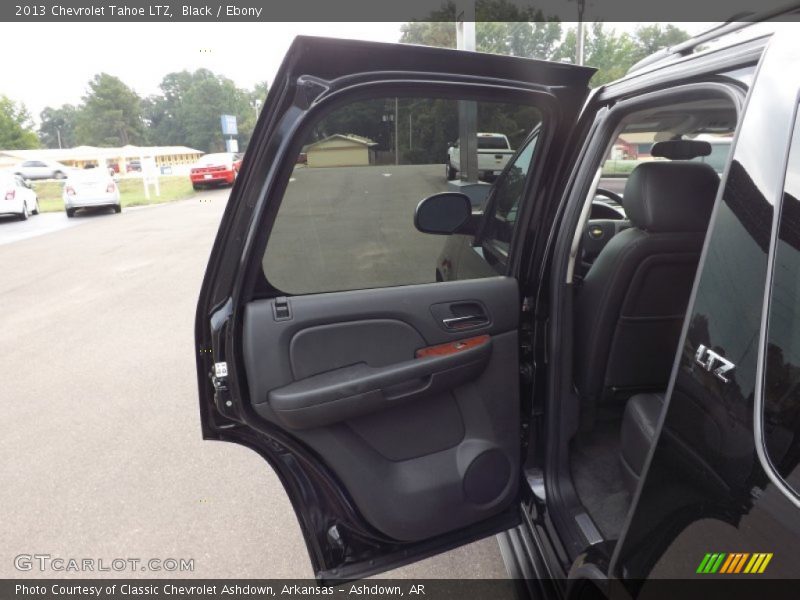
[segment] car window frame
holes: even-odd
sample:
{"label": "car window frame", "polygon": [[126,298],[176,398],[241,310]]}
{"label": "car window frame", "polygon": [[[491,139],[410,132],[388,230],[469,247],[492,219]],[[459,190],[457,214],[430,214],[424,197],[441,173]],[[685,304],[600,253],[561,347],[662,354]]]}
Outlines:
{"label": "car window frame", "polygon": [[[559,118],[558,101],[555,95],[545,90],[524,88],[509,82],[488,83],[420,79],[416,80],[386,80],[366,82],[339,90],[311,105],[301,119],[296,119],[292,131],[287,134],[290,143],[280,157],[278,168],[280,172],[269,195],[280,195],[280,201],[269,201],[269,209],[252,220],[251,226],[255,231],[255,238],[248,254],[243,258],[245,273],[243,281],[248,301],[265,298],[311,295],[331,292],[312,292],[293,294],[274,286],[267,278],[262,269],[262,261],[267,244],[285,196],[297,156],[301,151],[307,136],[320,120],[337,109],[352,103],[371,99],[395,97],[463,100],[496,103],[515,103],[533,107],[540,113],[541,123],[540,143],[544,140],[543,152],[547,152],[552,144]],[[536,169],[534,173],[529,173],[526,189],[534,179],[533,175],[538,176],[540,169]],[[385,286],[374,286],[354,289],[378,289]],[[395,284],[395,288],[406,284]]]}
{"label": "car window frame", "polygon": [[[521,220],[521,208],[529,193],[529,186],[533,177],[537,164],[536,158],[539,150],[543,127],[536,126],[530,133],[495,181],[487,197],[479,231],[473,243],[473,247],[479,246],[485,253],[489,253],[496,262],[485,261],[500,274],[505,274],[510,264],[512,245]],[[509,243],[508,251],[504,251],[491,242],[494,238],[488,237],[497,210],[498,194],[501,182],[505,180],[516,161],[527,149],[534,142],[535,146],[517,205],[517,215],[514,222]],[[503,269],[497,269],[499,265]],[[544,119],[540,122],[544,124]]]}
{"label": "car window frame", "polygon": [[765,388],[769,372],[767,368],[767,350],[769,339],[769,321],[772,305],[778,244],[780,237],[780,228],[786,191],[786,179],[790,168],[789,161],[794,151],[800,154],[800,138],[794,135],[800,128],[800,90],[797,90],[792,118],[792,129],[786,149],[782,171],[782,178],[779,185],[780,193],[773,206],[773,211],[767,262],[767,272],[765,284],[758,345],[757,365],[753,407],[753,419],[754,443],[760,464],[767,475],[783,496],[800,509],[800,489],[796,489],[778,471],[771,458],[765,435]]}

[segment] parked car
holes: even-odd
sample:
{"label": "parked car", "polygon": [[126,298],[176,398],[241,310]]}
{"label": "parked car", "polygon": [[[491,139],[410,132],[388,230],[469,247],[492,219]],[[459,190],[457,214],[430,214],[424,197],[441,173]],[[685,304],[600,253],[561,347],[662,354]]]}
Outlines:
{"label": "parked car", "polygon": [[141,160],[131,160],[126,162],[126,172],[130,173],[131,172],[142,172]]}
{"label": "parked car", "polygon": [[[477,133],[477,154],[479,179],[489,179],[500,174],[514,153],[507,136],[501,133]],[[446,178],[453,181],[462,169],[460,157],[460,141],[457,141],[448,148],[446,164]]]}
{"label": "parked car", "polygon": [[[800,546],[800,287],[800,133],[797,23],[728,23],[642,60],[621,80],[590,89],[591,67],[437,48],[300,37],[290,47],[250,144],[256,149],[226,207],[197,303],[195,353],[203,437],[253,448],[278,474],[297,514],[315,575],[322,582],[366,577],[496,534],[510,576],[525,582],[531,598],[635,598],[643,591],[686,596],[694,579],[797,578]],[[498,104],[524,95],[543,117],[475,213],[466,195],[442,191],[411,207],[421,185],[437,178],[426,164],[389,171],[326,169],[316,187],[301,187],[315,175],[292,171],[308,132],[339,107],[363,107],[367,93],[381,108],[401,85],[408,96],[473,100],[491,93]],[[628,175],[622,195],[599,188],[602,165],[621,130],[651,133],[662,159],[642,162]],[[695,158],[710,155],[703,133],[733,138],[721,172]],[[434,279],[440,240],[459,235],[457,269]],[[685,580],[673,592],[662,586],[665,578]]]}
{"label": "parked car", "polygon": [[215,153],[205,155],[198,160],[192,167],[190,173],[190,178],[194,189],[197,190],[213,185],[225,184],[232,185],[235,181],[242,162],[241,156],[233,153]]}
{"label": "parked car", "polygon": [[87,208],[112,207],[116,213],[121,213],[121,203],[119,189],[114,179],[105,169],[97,168],[90,168],[72,172],[69,178],[65,183],[62,194],[66,213],[68,217],[72,218],[78,209]]}
{"label": "parked car", "polygon": [[0,215],[16,215],[22,220],[27,220],[32,213],[34,215],[39,214],[39,205],[37,196],[31,185],[20,176],[10,172],[0,172]]}
{"label": "parked car", "polygon": [[64,179],[69,175],[70,168],[56,161],[44,160],[28,160],[21,163],[15,167],[14,172],[19,175],[28,180],[53,179]]}

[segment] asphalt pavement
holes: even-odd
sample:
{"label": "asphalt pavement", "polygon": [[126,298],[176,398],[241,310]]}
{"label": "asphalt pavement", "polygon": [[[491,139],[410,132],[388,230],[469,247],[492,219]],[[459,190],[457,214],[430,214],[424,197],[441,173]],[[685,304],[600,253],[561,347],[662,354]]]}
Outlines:
{"label": "asphalt pavement", "polygon": [[[17,571],[13,561],[19,554],[45,554],[66,559],[194,559],[194,572],[137,572],[136,577],[311,577],[310,562],[291,506],[276,475],[255,453],[235,445],[200,440],[193,343],[193,319],[199,286],[229,190],[223,188],[167,205],[66,219],[63,213],[42,214],[25,223],[0,221],[0,345],[2,353],[4,432],[0,439],[0,506],[4,507],[0,530],[0,577],[98,577],[94,572]],[[465,578],[506,576],[495,539],[490,538],[396,571],[391,576]],[[111,572],[101,576],[133,577],[132,572]]]}
{"label": "asphalt pavement", "polygon": [[[63,211],[62,212],[44,213],[29,216],[27,220],[21,221],[17,216],[0,216],[0,245],[11,243],[46,234],[89,222],[92,218],[82,219],[69,219]],[[90,217],[101,217],[103,213],[93,213]]]}

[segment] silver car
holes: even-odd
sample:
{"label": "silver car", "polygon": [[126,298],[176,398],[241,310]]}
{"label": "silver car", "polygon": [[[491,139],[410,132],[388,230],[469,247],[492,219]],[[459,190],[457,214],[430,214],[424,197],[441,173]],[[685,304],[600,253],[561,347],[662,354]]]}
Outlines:
{"label": "silver car", "polygon": [[77,209],[95,207],[113,207],[116,213],[121,213],[120,193],[117,184],[105,169],[95,168],[71,172],[69,178],[65,183],[62,194],[66,212],[68,217],[73,217]]}
{"label": "silver car", "polygon": [[66,179],[72,169],[56,161],[44,160],[28,160],[21,163],[15,167],[14,173],[28,180],[49,179]]}

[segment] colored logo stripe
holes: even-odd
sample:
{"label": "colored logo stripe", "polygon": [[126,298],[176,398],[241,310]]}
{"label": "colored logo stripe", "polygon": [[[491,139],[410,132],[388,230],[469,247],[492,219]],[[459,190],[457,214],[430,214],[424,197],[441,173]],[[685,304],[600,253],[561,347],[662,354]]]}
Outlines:
{"label": "colored logo stripe", "polygon": [[740,572],[746,561],[749,556],[749,553],[737,553],[729,555],[731,560],[725,564],[720,572],[729,574],[734,573]]}
{"label": "colored logo stripe", "polygon": [[702,573],[706,572],[705,569],[707,565],[710,560],[711,555],[712,554],[706,553],[703,559],[698,567],[696,571],[696,573]]}
{"label": "colored logo stripe", "polygon": [[708,574],[720,573],[721,574],[737,574],[741,573],[752,574],[756,574],[763,573],[773,556],[773,553],[755,553],[751,555],[750,553],[706,553],[696,571],[697,573]]}
{"label": "colored logo stripe", "polygon": [[738,562],[738,554],[729,554],[727,558],[720,569],[720,573],[729,573],[731,568]]}
{"label": "colored logo stripe", "polygon": [[773,556],[773,553],[760,553],[754,554],[744,571],[746,573],[763,573],[767,565],[771,560]]}
{"label": "colored logo stripe", "polygon": [[711,554],[706,554],[703,560],[697,570],[697,573],[716,573],[726,555],[725,553],[715,553]]}

